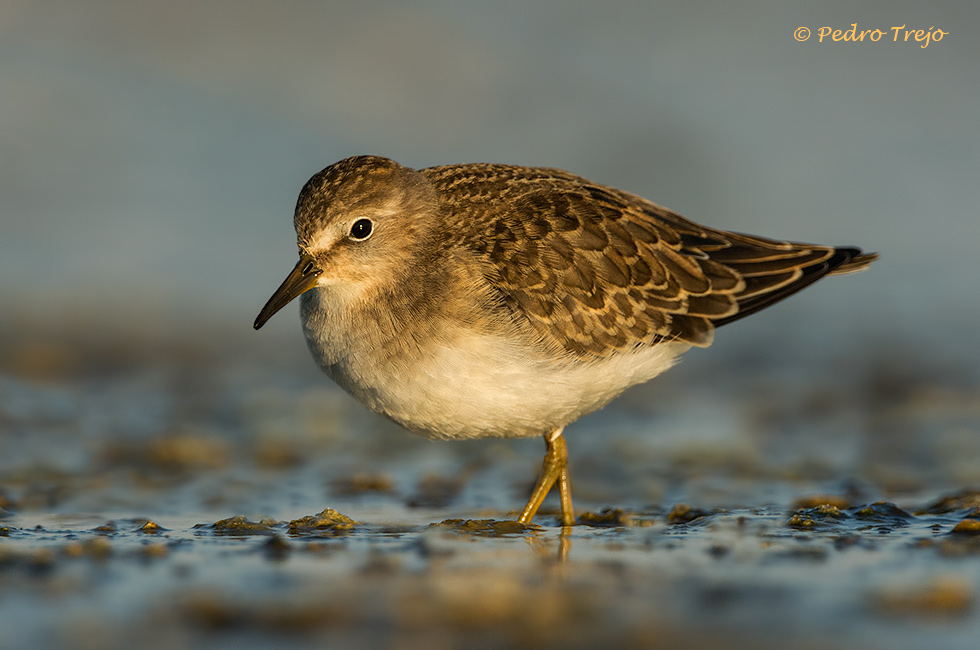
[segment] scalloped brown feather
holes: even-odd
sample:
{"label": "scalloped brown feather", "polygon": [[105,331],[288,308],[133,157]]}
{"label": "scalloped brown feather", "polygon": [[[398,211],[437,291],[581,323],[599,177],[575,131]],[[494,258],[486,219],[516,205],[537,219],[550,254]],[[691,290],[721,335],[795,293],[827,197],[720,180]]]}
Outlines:
{"label": "scalloped brown feather", "polygon": [[861,270],[878,257],[850,247],[841,248],[786,242],[703,227],[641,197],[600,185],[561,170],[486,164],[469,164],[422,169],[442,200],[446,219],[461,244],[475,252],[485,264],[487,279],[513,311],[528,320],[543,340],[579,358],[601,358],[617,352],[666,340],[680,340],[701,347],[711,344],[714,328],[756,312],[802,289],[825,275]]}

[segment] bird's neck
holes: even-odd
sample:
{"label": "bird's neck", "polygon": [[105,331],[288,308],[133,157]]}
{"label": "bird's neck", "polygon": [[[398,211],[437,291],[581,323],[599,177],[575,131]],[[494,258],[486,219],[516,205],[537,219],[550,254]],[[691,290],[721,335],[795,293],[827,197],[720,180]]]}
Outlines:
{"label": "bird's neck", "polygon": [[456,287],[450,265],[431,263],[412,265],[408,274],[376,285],[360,286],[338,284],[315,288],[301,295],[301,317],[308,342],[315,355],[325,363],[337,363],[368,350],[388,350],[393,353],[400,348],[436,334],[428,331],[444,319],[445,299]]}

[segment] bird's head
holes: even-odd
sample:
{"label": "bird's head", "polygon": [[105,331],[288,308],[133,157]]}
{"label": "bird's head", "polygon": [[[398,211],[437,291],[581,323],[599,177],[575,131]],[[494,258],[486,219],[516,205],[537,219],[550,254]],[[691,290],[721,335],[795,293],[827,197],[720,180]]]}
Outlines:
{"label": "bird's head", "polygon": [[335,163],[315,175],[305,184],[298,198],[294,216],[299,252],[299,261],[262,309],[253,326],[258,329],[281,308],[303,293],[316,287],[329,288],[352,299],[362,298],[380,287],[397,282],[412,269],[414,258],[432,247],[424,245],[434,236],[438,203],[435,192],[423,175],[386,158],[373,156],[356,156]]}

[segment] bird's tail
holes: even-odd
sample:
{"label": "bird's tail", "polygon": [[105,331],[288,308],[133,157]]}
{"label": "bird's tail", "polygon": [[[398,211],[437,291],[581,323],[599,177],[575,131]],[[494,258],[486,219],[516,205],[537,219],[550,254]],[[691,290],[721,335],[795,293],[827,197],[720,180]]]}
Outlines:
{"label": "bird's tail", "polygon": [[873,262],[879,258],[878,253],[862,253],[854,256],[844,263],[830,271],[827,275],[840,275],[857,272],[864,270]]}

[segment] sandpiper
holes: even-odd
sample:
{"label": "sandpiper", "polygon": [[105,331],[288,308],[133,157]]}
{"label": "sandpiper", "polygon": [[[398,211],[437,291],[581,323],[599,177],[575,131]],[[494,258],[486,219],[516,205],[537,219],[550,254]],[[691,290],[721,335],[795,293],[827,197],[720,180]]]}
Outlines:
{"label": "sandpiper", "polygon": [[416,170],[379,156],[356,156],[339,161],[313,176],[301,190],[294,215],[300,259],[254,320],[256,330],[288,302],[301,295],[302,326],[312,355],[326,374],[365,405],[423,436],[442,439],[543,436],[547,446],[542,471],[519,520],[529,524],[552,486],[558,484],[562,525],[574,524],[563,427],[604,406],[630,386],[647,381],[670,367],[682,351],[711,344],[715,328],[753,313],[783,299],[823,277],[862,270],[878,257],[854,247],[834,247],[787,242],[704,227],[646,199],[557,169],[493,164],[449,165]]}

